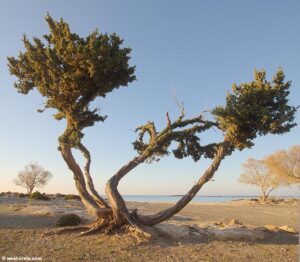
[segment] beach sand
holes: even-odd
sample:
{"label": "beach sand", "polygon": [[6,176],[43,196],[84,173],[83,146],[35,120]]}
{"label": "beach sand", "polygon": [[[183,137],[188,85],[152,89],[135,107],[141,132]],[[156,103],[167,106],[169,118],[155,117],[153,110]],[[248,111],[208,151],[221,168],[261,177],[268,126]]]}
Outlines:
{"label": "beach sand", "polygon": [[[43,236],[43,233],[53,229],[55,223],[60,216],[67,213],[75,213],[79,215],[87,222],[93,220],[84,210],[80,201],[72,200],[67,201],[60,197],[55,197],[50,201],[31,201],[26,198],[5,195],[0,198],[0,256],[6,259],[10,257],[41,257],[43,261],[298,261],[299,201],[279,201],[275,203],[263,204],[255,201],[245,200],[232,201],[223,203],[196,203],[190,204],[182,211],[167,222],[158,226],[162,231],[172,235],[172,241],[163,237],[154,241],[138,242],[136,238],[125,235],[108,236],[99,234],[81,237],[77,237],[71,233],[60,235]],[[128,208],[136,208],[143,213],[152,213],[171,206],[171,203],[152,203],[128,202]]]}

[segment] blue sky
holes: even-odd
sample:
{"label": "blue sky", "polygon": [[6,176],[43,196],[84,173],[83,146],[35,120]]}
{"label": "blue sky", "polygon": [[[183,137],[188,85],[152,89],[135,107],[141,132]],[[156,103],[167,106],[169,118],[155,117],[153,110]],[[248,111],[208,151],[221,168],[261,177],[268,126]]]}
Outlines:
{"label": "blue sky", "polygon": [[[57,149],[57,138],[63,131],[65,123],[54,120],[51,111],[40,114],[35,111],[41,107],[43,100],[36,91],[27,96],[18,94],[13,86],[14,79],[8,72],[6,57],[17,55],[23,48],[21,41],[22,34],[26,33],[28,37],[36,36],[40,37],[49,31],[43,17],[49,12],[55,19],[62,17],[70,24],[71,30],[83,36],[87,35],[96,28],[103,32],[115,32],[124,38],[124,45],[132,48],[131,64],[136,66],[137,81],[108,95],[105,100],[97,100],[96,103],[108,117],[106,121],[86,130],[84,140],[92,155],[92,173],[97,189],[103,194],[105,183],[110,176],[135,155],[131,142],[136,138],[135,127],[149,120],[154,120],[159,128],[165,124],[165,112],[169,111],[172,117],[177,117],[178,109],[172,95],[175,89],[177,98],[184,103],[187,115],[192,116],[202,111],[224,103],[226,93],[234,82],[240,83],[252,80],[254,68],[265,69],[270,80],[279,66],[283,67],[288,80],[292,80],[290,103],[299,106],[300,66],[300,15],[300,2],[295,0],[243,1],[100,1],[18,1],[0,1],[0,32],[2,36],[0,48],[0,115],[1,123],[0,136],[0,191],[20,191],[11,181],[26,164],[37,161],[45,168],[53,173],[54,177],[42,191],[49,192],[76,193],[71,174]],[[205,160],[195,163],[190,159],[176,160],[171,156],[151,165],[145,163],[129,174],[120,185],[120,191],[125,194],[181,194],[186,192],[198,178],[209,163]],[[200,195],[254,195],[260,193],[256,188],[240,185],[237,180],[242,170],[240,165],[249,157],[261,158],[279,149],[286,149],[299,142],[300,128],[296,127],[290,133],[283,136],[269,136],[257,139],[254,148],[235,153],[224,160],[215,177],[215,181],[209,183],[200,191]],[[298,195],[298,188],[279,189],[275,194],[282,195]],[[207,139],[212,140],[216,134],[212,133]],[[80,163],[83,163],[80,155],[76,154]],[[300,119],[298,112],[296,122]]]}

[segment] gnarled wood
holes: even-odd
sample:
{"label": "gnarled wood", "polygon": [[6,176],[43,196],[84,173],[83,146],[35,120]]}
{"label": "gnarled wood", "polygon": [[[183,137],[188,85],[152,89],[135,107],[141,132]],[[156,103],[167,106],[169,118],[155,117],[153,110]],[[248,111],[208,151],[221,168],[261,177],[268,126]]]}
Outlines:
{"label": "gnarled wood", "polygon": [[98,193],[95,189],[94,184],[92,178],[90,174],[90,170],[91,158],[90,153],[86,147],[81,143],[80,143],[78,147],[79,149],[83,154],[86,159],[86,164],[84,168],[84,173],[86,180],[89,192],[90,192],[92,198],[98,203],[100,207],[105,208],[109,208],[108,204],[104,201],[104,200]]}
{"label": "gnarled wood", "polygon": [[229,146],[229,142],[225,141],[220,146],[215,155],[211,164],[195,185],[190,189],[188,193],[181,198],[174,206],[165,210],[159,212],[153,215],[138,215],[138,221],[145,225],[151,226],[162,222],[170,218],[184,208],[194,197],[199,191],[205,183],[206,183],[212,178],[214,174],[217,170],[222,160],[226,155],[227,150]]}
{"label": "gnarled wood", "polygon": [[62,144],[61,147],[61,153],[70,170],[73,172],[74,176],[75,184],[82,201],[87,210],[90,214],[96,215],[99,213],[101,213],[100,209],[101,209],[97,203],[95,201],[90,195],[86,188],[86,186],[82,171],[76,162],[72,154],[70,146],[66,145],[67,144]]}
{"label": "gnarled wood", "polygon": [[168,219],[177,213],[187,205],[194,197],[199,191],[205,183],[209,181],[217,170],[222,160],[226,155],[229,145],[229,141],[225,141],[221,143],[213,159],[212,163],[194,186],[190,190],[187,194],[180,199],[174,206],[170,208],[157,213],[153,215],[137,215],[131,216],[122,197],[118,191],[117,188],[119,181],[129,172],[146,159],[142,156],[136,157],[127,164],[122,167],[107,183],[106,188],[106,192],[108,196],[113,212],[115,219],[121,223],[125,221],[134,226],[140,224],[150,226],[160,223]]}
{"label": "gnarled wood", "polygon": [[105,191],[108,197],[113,213],[114,218],[116,222],[116,223],[120,223],[120,224],[125,222],[130,224],[134,226],[137,226],[134,220],[130,215],[125,203],[125,202],[122,197],[117,188],[119,181],[129,172],[146,159],[142,156],[138,156],[133,159],[125,165],[107,182]]}
{"label": "gnarled wood", "polygon": [[79,231],[85,230],[85,231],[90,229],[90,227],[86,225],[82,226],[78,226],[66,227],[53,230],[45,231],[47,232],[42,233],[42,237],[46,236],[57,235],[63,234],[66,233],[73,233]]}

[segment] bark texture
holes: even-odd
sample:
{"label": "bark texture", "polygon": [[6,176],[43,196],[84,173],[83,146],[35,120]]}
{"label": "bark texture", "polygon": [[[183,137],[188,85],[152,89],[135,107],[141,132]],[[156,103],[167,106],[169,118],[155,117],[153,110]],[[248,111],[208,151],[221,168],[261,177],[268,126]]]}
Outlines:
{"label": "bark texture", "polygon": [[86,147],[81,143],[79,145],[79,149],[83,154],[86,159],[86,164],[84,168],[84,173],[86,180],[87,186],[92,198],[98,203],[101,208],[109,208],[108,204],[107,204],[104,200],[98,193],[95,189],[94,184],[92,178],[90,174],[90,170],[91,158],[90,153]]}
{"label": "bark texture", "polygon": [[[219,167],[220,163],[226,155],[230,144],[226,139],[224,142],[219,145],[211,164],[193,187],[172,207],[164,210],[152,215],[138,215],[136,210],[132,211],[128,210],[125,202],[118,190],[118,185],[121,179],[125,176],[132,170],[147,159],[148,154],[143,154],[134,158],[116,172],[106,184],[105,192],[107,194],[110,206],[99,196],[95,189],[90,173],[90,168],[91,158],[88,150],[81,144],[79,148],[86,158],[86,164],[84,170],[84,175],[74,158],[70,146],[64,144],[61,149],[62,155],[68,166],[73,173],[77,189],[83,202],[89,213],[97,215],[98,219],[95,224],[87,233],[99,231],[106,227],[111,229],[118,227],[120,228],[125,225],[130,225],[138,233],[145,234],[144,227],[156,225],[170,218],[181,210],[192,200],[202,187],[206,183],[211,179]],[[85,175],[87,186],[84,178]]]}
{"label": "bark texture", "polygon": [[174,215],[180,211],[192,200],[202,187],[206,183],[212,178],[214,174],[217,170],[222,160],[226,155],[227,150],[229,146],[229,142],[225,141],[225,142],[221,144],[215,155],[211,164],[195,185],[191,188],[187,194],[185,195],[172,207],[159,212],[153,215],[138,215],[138,220],[143,224],[148,226],[152,226],[156,224],[160,223],[170,218]]}
{"label": "bark texture", "polygon": [[121,223],[125,221],[130,224],[139,225],[151,226],[162,222],[168,219],[177,213],[187,205],[194,197],[199,191],[205,183],[209,181],[217,170],[223,158],[226,156],[227,150],[229,146],[229,142],[226,141],[221,144],[216,153],[213,159],[212,163],[194,186],[190,189],[188,193],[179,200],[174,206],[170,208],[157,213],[153,215],[138,215],[135,213],[130,214],[126,206],[125,202],[120,194],[117,189],[120,180],[128,173],[138,165],[143,162],[144,162],[146,158],[142,156],[135,158],[125,165],[107,182],[106,189],[106,193],[108,196],[115,219]]}
{"label": "bark texture", "polygon": [[145,157],[141,156],[137,157],[136,157],[129,162],[120,169],[116,174],[112,176],[110,180],[107,182],[105,190],[109,200],[110,206],[111,206],[114,218],[117,224],[126,223],[128,223],[134,226],[137,223],[134,221],[134,217],[130,215],[125,203],[124,199],[122,197],[117,188],[118,185],[120,180],[133,169],[145,160]]}
{"label": "bark texture", "polygon": [[62,145],[61,146],[61,153],[70,170],[73,172],[75,181],[76,187],[83,203],[87,210],[90,214],[97,215],[101,213],[101,211],[98,204],[97,203],[91,196],[87,190],[86,185],[83,174],[79,166],[76,162],[72,154],[70,146],[64,144]]}

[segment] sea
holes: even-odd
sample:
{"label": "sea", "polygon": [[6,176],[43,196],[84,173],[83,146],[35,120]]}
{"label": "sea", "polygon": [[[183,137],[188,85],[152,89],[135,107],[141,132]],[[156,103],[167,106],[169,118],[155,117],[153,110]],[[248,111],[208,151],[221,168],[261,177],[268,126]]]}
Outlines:
{"label": "sea", "polygon": [[[171,196],[165,195],[123,195],[123,197],[126,201],[147,202],[153,203],[158,202],[176,202],[183,196],[179,195],[169,195]],[[217,203],[224,202],[243,199],[248,199],[259,198],[259,196],[195,196],[191,202],[198,203],[196,202]],[[299,196],[288,196],[290,197],[282,196],[276,196],[276,198],[299,198]]]}

